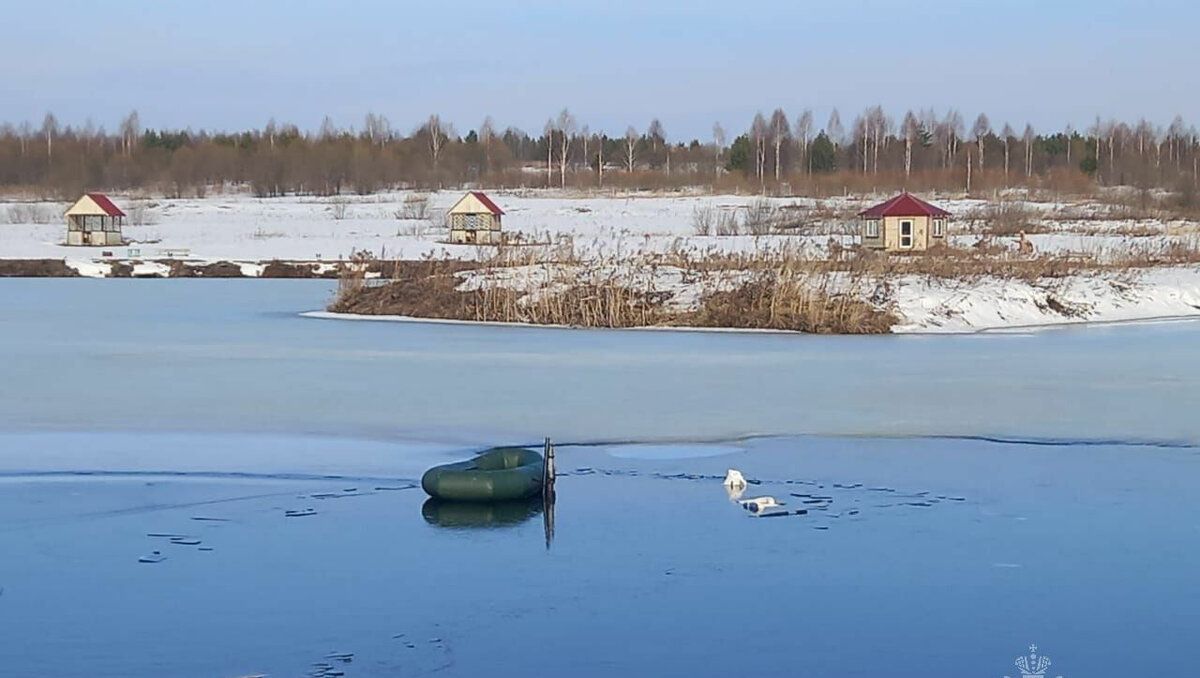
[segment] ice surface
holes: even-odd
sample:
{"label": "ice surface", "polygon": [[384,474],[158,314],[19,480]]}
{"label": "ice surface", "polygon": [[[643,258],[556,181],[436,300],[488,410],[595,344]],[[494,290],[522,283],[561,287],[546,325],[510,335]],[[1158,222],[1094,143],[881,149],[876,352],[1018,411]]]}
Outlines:
{"label": "ice surface", "polygon": [[[792,499],[758,519],[728,500],[721,481],[727,458],[626,459],[590,446],[560,450],[562,464],[596,471],[560,477],[554,542],[548,551],[537,511],[517,520],[430,522],[419,490],[374,494],[328,504],[304,519],[286,518],[312,494],[345,490],[345,480],[279,476],[71,474],[6,478],[0,497],[0,529],[9,558],[0,561],[0,643],[12,674],[144,678],[256,674],[301,675],[320,662],[343,667],[347,675],[535,675],[542,671],[576,675],[624,675],[650,669],[654,675],[765,674],[785,666],[800,675],[890,675],[895,666],[939,666],[949,675],[1001,675],[1019,651],[1035,640],[1067,675],[1178,674],[1198,660],[1191,612],[1200,604],[1198,528],[1180,517],[1195,511],[1196,449],[998,443],[981,440],[781,437],[744,441],[738,463],[758,482],[753,493]],[[195,507],[227,520],[202,529],[208,552],[147,535],[196,530]],[[225,444],[248,459],[257,456],[258,436],[228,436]],[[125,447],[144,456],[159,444],[153,434],[124,435]],[[68,436],[38,434],[42,450],[74,445]],[[1096,647],[1132,642],[1144,653],[1106,653]],[[355,442],[324,439],[330,460]],[[521,639],[540,638],[540,652],[512,652]],[[149,567],[137,559],[166,548],[170,557]],[[106,456],[97,455],[89,468],[105,468]],[[797,645],[831,651],[796,652]]]}
{"label": "ice surface", "polygon": [[[1200,464],[1200,324],[1186,323],[1001,335],[859,337],[553,330],[446,325],[316,321],[296,314],[319,305],[333,287],[321,281],[156,281],[4,280],[0,282],[0,593],[0,649],[6,674],[137,678],[307,674],[322,664],[348,675],[827,675],[1005,675],[1017,654],[1035,641],[1063,675],[1186,675],[1197,663],[1200,545],[1195,486]],[[560,442],[558,495],[549,550],[542,508],[480,515],[427,506],[416,480],[423,469],[497,443],[538,443],[545,434]],[[748,496],[774,496],[792,512],[760,520],[731,502],[721,480],[733,464],[749,479]],[[170,557],[150,565],[137,562],[155,551]]]}
{"label": "ice surface", "polygon": [[[379,441],[438,443],[429,453],[502,443],[539,443],[547,434],[563,442],[654,442],[726,440],[757,434],[981,435],[1075,439],[1200,440],[1198,324],[1181,323],[989,336],[840,337],[764,334],[557,330],[408,323],[338,322],[298,317],[327,300],[334,286],[326,281],[198,280],[63,280],[0,280],[0,350],[6,387],[0,390],[0,428],[92,431],[98,429],[322,434]],[[305,444],[267,442],[282,457],[306,464]],[[213,440],[203,454],[221,455],[220,440]],[[204,448],[202,438],[179,443]],[[364,454],[380,447],[364,443]]]}

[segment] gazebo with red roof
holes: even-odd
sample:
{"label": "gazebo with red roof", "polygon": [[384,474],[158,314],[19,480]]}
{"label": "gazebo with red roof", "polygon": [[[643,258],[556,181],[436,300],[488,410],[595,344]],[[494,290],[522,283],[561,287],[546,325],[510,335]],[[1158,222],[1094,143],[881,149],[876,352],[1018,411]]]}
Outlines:
{"label": "gazebo with red roof", "polygon": [[922,251],[944,244],[946,239],[946,225],[951,213],[905,192],[860,212],[862,243],[864,247],[892,252]]}
{"label": "gazebo with red roof", "polygon": [[501,219],[504,213],[485,193],[477,191],[471,191],[466,194],[449,210],[447,218],[451,242],[463,244],[498,244],[502,243],[501,226]]}
{"label": "gazebo with red roof", "polygon": [[123,240],[121,231],[125,214],[103,193],[85,193],[65,214],[67,222],[67,245],[78,246],[106,246],[121,245]]}

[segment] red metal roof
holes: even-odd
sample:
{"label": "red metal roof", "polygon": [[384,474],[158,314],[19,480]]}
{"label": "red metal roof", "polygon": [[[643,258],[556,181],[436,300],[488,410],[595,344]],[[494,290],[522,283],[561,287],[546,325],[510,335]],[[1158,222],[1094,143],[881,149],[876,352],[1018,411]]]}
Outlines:
{"label": "red metal roof", "polygon": [[504,213],[486,194],[476,191],[472,191],[471,194],[476,198],[494,215],[503,215]]}
{"label": "red metal roof", "polygon": [[951,216],[949,212],[933,205],[907,193],[903,193],[884,202],[862,211],[859,216],[872,218],[918,216],[941,216],[946,217]]}
{"label": "red metal roof", "polygon": [[86,195],[94,202],[110,217],[125,217],[126,215],[123,211],[116,207],[106,195],[99,193],[87,193]]}

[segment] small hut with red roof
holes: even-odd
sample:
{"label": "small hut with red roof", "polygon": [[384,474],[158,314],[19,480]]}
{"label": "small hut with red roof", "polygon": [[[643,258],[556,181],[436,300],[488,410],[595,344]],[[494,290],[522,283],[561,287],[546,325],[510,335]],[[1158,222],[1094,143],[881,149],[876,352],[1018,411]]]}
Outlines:
{"label": "small hut with red roof", "polygon": [[505,214],[485,193],[473,191],[463,196],[449,211],[447,217],[450,234],[450,242],[465,244],[498,244],[502,243],[501,226],[501,217]]}
{"label": "small hut with red roof", "polygon": [[859,213],[862,241],[864,247],[892,252],[923,251],[945,243],[949,212],[905,192]]}
{"label": "small hut with red roof", "polygon": [[123,241],[121,229],[126,215],[106,195],[99,193],[87,193],[66,211],[67,231],[66,245],[79,246],[104,246],[121,245]]}

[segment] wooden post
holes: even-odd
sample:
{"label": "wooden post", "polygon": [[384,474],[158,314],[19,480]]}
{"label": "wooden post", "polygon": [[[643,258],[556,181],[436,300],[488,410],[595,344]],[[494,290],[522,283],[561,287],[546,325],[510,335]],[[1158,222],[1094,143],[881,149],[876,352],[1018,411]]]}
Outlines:
{"label": "wooden post", "polygon": [[555,527],[555,502],[556,498],[554,486],[556,477],[554,448],[549,437],[546,437],[544,441],[543,505],[543,517],[545,544],[547,550],[549,550],[554,539]]}
{"label": "wooden post", "polygon": [[543,493],[549,497],[553,497],[556,477],[555,460],[555,451],[550,438],[546,437],[544,441],[544,460]]}

